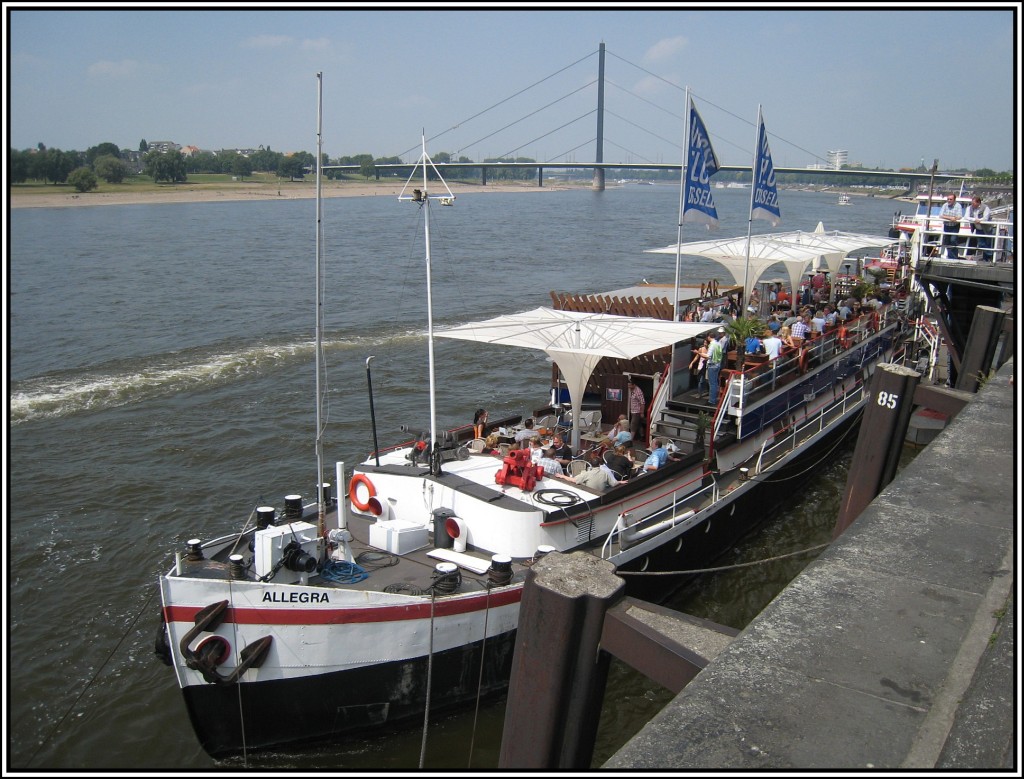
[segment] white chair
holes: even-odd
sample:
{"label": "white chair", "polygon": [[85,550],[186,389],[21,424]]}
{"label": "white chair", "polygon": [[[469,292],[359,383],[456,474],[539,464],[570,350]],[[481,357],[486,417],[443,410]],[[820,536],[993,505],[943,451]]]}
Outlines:
{"label": "white chair", "polygon": [[534,429],[538,431],[544,429],[554,431],[557,425],[557,418],[553,415],[546,415],[537,419],[534,425]]}
{"label": "white chair", "polygon": [[572,460],[566,467],[567,473],[570,476],[577,476],[578,474],[591,469],[591,464],[585,460],[580,459],[576,460]]}
{"label": "white chair", "polygon": [[581,411],[580,418],[580,433],[597,433],[601,432],[602,411],[598,410]]}
{"label": "white chair", "polygon": [[482,453],[486,447],[485,439],[479,438],[474,438],[468,443],[467,447],[471,453]]}

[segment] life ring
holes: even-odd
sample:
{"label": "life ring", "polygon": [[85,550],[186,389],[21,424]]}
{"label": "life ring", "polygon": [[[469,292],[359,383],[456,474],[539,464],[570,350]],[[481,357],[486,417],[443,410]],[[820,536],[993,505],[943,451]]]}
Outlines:
{"label": "life ring", "polygon": [[844,350],[848,349],[850,345],[850,341],[847,329],[845,325],[840,325],[837,334],[840,347]]}
{"label": "life ring", "polygon": [[[370,502],[376,495],[376,490],[371,480],[364,474],[355,474],[350,481],[349,498],[353,506],[360,511],[368,511],[370,508]],[[360,484],[365,485],[367,493],[367,497],[365,501],[360,499],[358,493],[358,488]]]}

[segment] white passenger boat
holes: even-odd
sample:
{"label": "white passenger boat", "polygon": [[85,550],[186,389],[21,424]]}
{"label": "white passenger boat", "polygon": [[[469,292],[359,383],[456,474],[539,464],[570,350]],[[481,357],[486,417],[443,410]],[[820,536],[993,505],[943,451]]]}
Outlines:
{"label": "white passenger boat", "polygon": [[[256,505],[216,539],[193,539],[159,581],[162,605],[157,652],[174,670],[198,741],[210,755],[220,756],[340,736],[405,720],[423,721],[425,713],[472,701],[507,686],[524,581],[531,565],[544,553],[581,551],[611,561],[626,579],[630,593],[657,599],[667,580],[630,576],[631,571],[675,571],[677,582],[727,550],[787,499],[860,419],[869,378],[879,363],[899,361],[905,328],[894,307],[873,312],[781,356],[778,362],[727,366],[722,372],[722,391],[714,407],[695,395],[684,371],[695,345],[716,323],[674,321],[674,303],[692,304],[706,292],[647,285],[599,296],[552,293],[552,306],[428,333],[430,393],[433,399],[433,338],[442,336],[545,351],[557,367],[542,395],[553,418],[572,410],[566,429],[581,447],[622,404],[627,374],[647,389],[643,438],[669,438],[677,452],[661,467],[601,492],[545,473],[520,452],[488,453],[466,446],[466,432],[435,429],[371,454],[348,475],[342,462],[333,465],[335,492],[325,480],[317,407],[317,473],[322,488],[312,500],[288,494],[281,505]],[[455,200],[423,149],[421,182],[410,192],[412,176],[398,199],[423,209],[429,278],[431,206]],[[319,404],[320,322],[316,326]],[[317,231],[321,173],[317,170]],[[317,276],[322,259],[317,240]]]}

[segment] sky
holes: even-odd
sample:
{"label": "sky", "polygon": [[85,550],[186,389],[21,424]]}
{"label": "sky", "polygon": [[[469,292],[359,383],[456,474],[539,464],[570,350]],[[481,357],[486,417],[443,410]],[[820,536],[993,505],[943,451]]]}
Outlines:
{"label": "sky", "polygon": [[592,161],[596,154],[599,47],[605,45],[604,162],[680,163],[687,87],[704,122],[721,165],[750,165],[760,104],[775,167],[800,167],[824,161],[829,150],[847,150],[849,162],[872,168],[912,168],[939,159],[939,168],[1012,170],[1019,145],[1014,109],[1019,95],[1014,75],[1020,69],[1013,38],[1020,34],[1019,3],[967,6],[828,5],[809,10],[702,5],[618,10],[611,6],[474,5],[472,10],[431,6],[356,8],[350,5],[255,6],[245,9],[209,4],[180,9],[149,4],[134,11],[83,5],[58,10],[5,2],[7,148],[53,147],[81,151],[106,141],[135,150],[143,139],[211,149],[268,147],[278,152],[316,151],[317,72],[323,72],[323,151],[332,157],[362,154],[416,159],[423,136],[431,156],[443,151],[475,161],[505,155],[548,161]]}

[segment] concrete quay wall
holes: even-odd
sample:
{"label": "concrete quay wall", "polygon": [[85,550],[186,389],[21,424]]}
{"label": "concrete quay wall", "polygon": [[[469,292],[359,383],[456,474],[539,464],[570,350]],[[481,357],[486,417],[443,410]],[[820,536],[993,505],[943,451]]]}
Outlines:
{"label": "concrete quay wall", "polygon": [[604,765],[603,769],[731,769],[741,771],[793,769],[1005,769],[1016,768],[1015,647],[1016,421],[1011,361],[980,390],[974,401],[913,460],[840,537],[782,591],[705,670]]}

